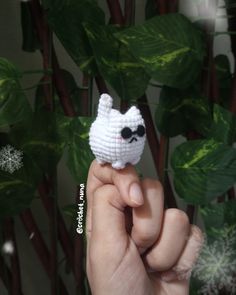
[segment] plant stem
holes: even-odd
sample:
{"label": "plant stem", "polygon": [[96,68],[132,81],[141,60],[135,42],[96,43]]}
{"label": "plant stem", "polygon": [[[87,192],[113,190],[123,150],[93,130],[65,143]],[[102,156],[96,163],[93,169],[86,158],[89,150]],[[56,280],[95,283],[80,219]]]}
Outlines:
{"label": "plant stem", "polygon": [[[44,194],[45,192],[41,186],[40,190],[43,201],[49,215],[51,226],[52,231],[53,229],[53,223],[55,223],[58,217],[59,239],[62,245],[62,247],[71,265],[73,270],[73,247],[70,241],[69,235],[66,228],[61,214],[57,213],[58,209],[55,204],[53,204],[52,200],[48,198],[48,196]],[[53,78],[59,98],[65,114],[68,116],[73,117],[77,115],[74,109],[68,92],[61,72],[53,45],[52,46],[51,50],[52,52],[52,58]],[[31,6],[31,10],[33,17],[35,21],[35,25],[40,41],[43,42],[44,29],[45,23],[43,18],[44,14],[38,0],[32,0]],[[52,270],[56,271],[56,260],[55,254],[52,258]],[[56,241],[54,236],[54,242],[51,238],[52,247],[56,250]],[[53,289],[56,289],[55,277],[53,283]],[[58,216],[54,219],[52,214],[53,214]],[[42,58],[45,58],[44,53]],[[56,208],[56,212],[54,209]]]}
{"label": "plant stem", "polygon": [[169,140],[169,138],[163,135],[160,135],[160,141],[159,152],[158,167],[159,175],[159,179],[165,188],[166,179],[167,160],[168,158]]}
{"label": "plant stem", "polygon": [[122,11],[119,0],[107,0],[108,7],[110,12],[112,23],[115,24],[121,25],[121,26],[125,24],[125,22],[124,18],[122,14]]}
{"label": "plant stem", "polygon": [[[0,277],[3,283],[8,291],[9,294],[13,294],[10,286],[12,286],[13,276],[10,270],[4,260],[1,254],[0,255]],[[18,291],[18,293],[14,293],[18,295],[23,295],[23,294],[20,288]]]}
{"label": "plant stem", "polygon": [[[163,150],[159,143],[154,124],[152,119],[152,115],[148,104],[147,98],[144,94],[138,101],[139,108],[145,121],[146,127],[147,138],[152,155],[155,167],[158,174],[159,175],[165,175],[159,169],[163,166],[159,164],[160,156],[160,150],[161,148],[163,152]],[[168,175],[167,177],[166,175],[166,186],[164,187],[165,193],[165,197],[166,203],[169,208],[177,208],[177,203],[173,192],[171,186]]]}
{"label": "plant stem", "polygon": [[109,93],[108,89],[104,80],[101,76],[96,76],[95,79],[96,84],[99,92],[100,94],[105,93]]}
{"label": "plant stem", "polygon": [[158,10],[158,14],[161,15],[166,14],[168,12],[167,9],[167,1],[165,0],[156,0]]}
{"label": "plant stem", "polygon": [[168,12],[170,13],[174,13],[178,12],[179,2],[179,0],[170,0],[168,3]]}
{"label": "plant stem", "polygon": [[[67,90],[59,65],[55,52],[55,51],[53,44],[51,49],[52,51],[52,58],[53,80],[54,80],[57,92],[61,103],[65,114],[66,115],[71,117],[76,116],[76,113],[74,109],[71,101],[70,96]],[[28,2],[29,4],[33,19],[35,23],[35,27],[38,35],[38,37],[42,44],[43,44],[45,38],[44,35],[44,27],[45,25],[44,16],[41,5],[40,6],[39,0],[32,0]]]}
{"label": "plant stem", "polygon": [[65,115],[70,117],[74,117],[77,115],[70,98],[70,95],[65,84],[63,77],[56,55],[54,47],[53,48],[52,58],[53,72],[53,79],[55,83],[56,89],[57,92],[62,106],[64,111]]}
{"label": "plant stem", "polygon": [[32,16],[36,16],[37,14],[37,18],[34,18],[35,25],[38,29],[40,26],[40,33],[38,34],[39,40],[40,40],[42,45],[43,65],[44,70],[45,74],[42,80],[45,84],[43,86],[45,96],[46,100],[46,107],[48,110],[52,110],[53,105],[52,104],[52,98],[50,86],[46,84],[51,84],[51,76],[49,70],[50,68],[51,70],[51,62],[50,64],[51,56],[51,42],[49,42],[51,33],[44,19],[44,16],[42,12],[41,7],[38,1],[36,0],[32,0],[28,3]]}
{"label": "plant stem", "polygon": [[11,263],[12,276],[11,283],[11,294],[14,295],[18,295],[20,294],[22,289],[21,282],[21,276],[19,263],[19,259],[17,246],[16,241],[14,229],[14,222],[13,218],[10,218],[10,217],[5,219],[4,224],[4,229],[5,243],[6,241],[10,241],[13,243],[14,251],[11,255],[10,257]]}
{"label": "plant stem", "polygon": [[125,24],[125,25],[129,26],[133,24],[134,24],[135,20],[135,0],[125,0],[124,14]]}
{"label": "plant stem", "polygon": [[88,92],[89,76],[85,74],[83,74],[82,85],[82,87],[86,88],[83,91],[82,89],[81,101],[82,105],[81,106],[81,111],[80,115],[83,116],[89,116],[90,110],[89,97]]}
{"label": "plant stem", "polygon": [[[31,241],[36,252],[48,276],[51,278],[51,274],[50,259],[51,256],[49,251],[37,225],[30,209],[28,209],[23,212],[20,215],[21,220],[29,236],[33,235]],[[61,278],[59,276],[59,284],[60,294],[63,295],[69,295],[63,282]]]}
{"label": "plant stem", "polygon": [[[236,35],[231,34],[230,36],[231,40],[231,48],[234,58],[234,71],[232,84],[231,93],[231,99],[230,106],[229,110],[234,114],[236,114]],[[231,31],[236,31],[236,7],[233,7],[229,9],[228,8],[227,13],[228,15],[232,16],[232,17],[228,19],[228,30]],[[228,192],[228,197],[230,200],[235,199],[236,199],[236,196],[235,191],[233,186]]]}
{"label": "plant stem", "polygon": [[[166,174],[166,169],[168,165],[168,156],[169,142],[169,138],[161,134],[160,137],[160,142],[158,154],[158,161],[157,165],[158,165],[157,169],[160,180],[162,182],[165,194],[165,195],[168,199],[167,200],[167,206],[169,207],[173,207],[177,208],[177,203],[171,187],[171,185],[168,177]],[[161,0],[157,0],[157,4],[159,15],[163,15],[169,12],[169,8],[170,1]],[[175,4],[172,8],[178,9],[177,8],[178,1],[175,1]],[[150,118],[152,118],[150,112]],[[151,144],[148,145],[151,147]]]}
{"label": "plant stem", "polygon": [[[67,260],[73,271],[74,271],[73,265],[74,263],[73,247],[70,236],[68,232],[61,214],[58,208],[57,218],[58,218],[57,224],[58,222],[58,237]],[[50,215],[50,213],[53,209],[54,204],[53,203],[52,199],[48,197],[48,190],[46,180],[43,181],[38,187],[38,191],[43,204],[45,208],[48,215]]]}

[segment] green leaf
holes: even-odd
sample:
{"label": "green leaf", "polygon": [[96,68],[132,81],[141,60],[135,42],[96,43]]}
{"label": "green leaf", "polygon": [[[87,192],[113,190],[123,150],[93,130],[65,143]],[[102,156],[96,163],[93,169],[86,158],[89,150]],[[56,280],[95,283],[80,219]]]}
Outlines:
{"label": "green leaf", "polygon": [[[76,82],[73,76],[69,71],[62,69],[61,68],[61,73],[63,76],[64,81],[71,100],[77,114],[80,115],[82,108],[82,102],[81,98],[82,88],[78,87]],[[46,104],[44,92],[44,87],[42,84],[43,80],[41,79],[36,90],[34,107],[35,107],[36,112],[40,110],[45,109],[45,102]],[[64,114],[64,111],[61,105],[60,99],[59,98],[57,94],[55,94],[54,99],[54,104],[55,112],[59,113]]]}
{"label": "green leaf", "polygon": [[16,123],[32,115],[32,113],[30,105],[23,91],[19,82],[19,79],[21,76],[20,72],[16,69],[14,65],[4,58],[0,58],[0,127],[1,127]]}
{"label": "green leaf", "polygon": [[29,207],[33,199],[36,188],[42,177],[42,175],[38,167],[27,154],[23,153],[23,166],[18,170],[12,173],[5,172],[0,170],[0,218],[11,216],[18,214],[23,210]]}
{"label": "green leaf", "polygon": [[212,239],[216,239],[220,237],[224,237],[224,235],[227,234],[226,228],[228,231],[232,230],[236,230],[236,204],[235,200],[231,200],[223,203],[209,204],[200,207],[200,212],[202,219],[203,217],[204,225],[208,238]]}
{"label": "green leaf", "polygon": [[174,173],[174,182],[175,188],[180,197],[184,199],[187,203],[194,204],[205,204],[225,193],[235,183],[236,177],[236,150],[233,148],[222,143],[211,140],[196,140],[187,142],[182,144],[177,147],[172,155],[171,163]]}
{"label": "green leaf", "polygon": [[211,138],[215,139],[216,141],[223,142],[227,144],[232,145],[233,143],[236,139],[236,117],[233,113],[229,111],[217,104],[215,104],[214,107],[213,119],[213,123],[211,129],[209,130],[208,137]]}
{"label": "green leaf", "polygon": [[163,134],[169,137],[178,136],[176,135],[183,134],[190,130],[196,130],[201,134],[205,134],[208,132],[212,122],[211,115],[210,107],[208,101],[204,98],[202,96],[196,88],[191,88],[182,90],[168,87],[164,86],[161,91],[159,103],[156,110],[155,119],[158,130]]}
{"label": "green leaf", "polygon": [[92,46],[98,67],[101,74],[104,78],[114,89],[121,98],[128,100],[133,100],[141,96],[145,93],[150,77],[146,73],[140,64],[129,52],[126,46],[122,45],[114,36],[115,33],[121,30],[117,27],[113,26],[97,26],[90,24],[84,24],[91,46]]}
{"label": "green leaf", "polygon": [[191,85],[199,75],[205,54],[205,47],[202,33],[184,16],[180,14],[167,14],[169,15],[157,16],[152,18],[141,25],[136,26],[123,31],[116,35],[122,42],[128,46],[133,54],[145,68],[148,74],[154,79],[168,86],[178,88],[185,88]]}
{"label": "green leaf", "polygon": [[58,127],[60,131],[60,134],[64,139],[68,147],[67,160],[67,166],[71,174],[74,179],[78,184],[86,182],[87,178],[88,170],[92,161],[94,158],[89,145],[89,140],[88,135],[91,124],[94,119],[89,117],[84,117],[70,118],[63,116],[58,116]]}
{"label": "green leaf", "polygon": [[89,146],[88,141],[81,138],[76,137],[73,143],[69,145],[68,152],[67,165],[73,177],[77,183],[77,184],[86,182],[90,165],[94,158]]}
{"label": "green leaf", "polygon": [[63,0],[59,1],[51,0],[44,0],[44,5],[47,9],[48,15],[48,20],[49,24],[65,48],[68,53],[83,72],[86,72],[92,75],[96,74],[96,67],[92,51],[91,49],[82,25],[83,22],[92,22],[96,24],[105,24],[105,17],[103,11],[99,7],[95,1],[91,0]]}
{"label": "green leaf", "polygon": [[18,125],[13,128],[10,134],[11,140],[25,153],[35,161],[42,171],[51,173],[53,172],[63,153],[65,143],[59,133],[58,128],[57,121],[54,113],[49,112],[40,110],[40,112],[36,112],[31,120],[27,120]]}

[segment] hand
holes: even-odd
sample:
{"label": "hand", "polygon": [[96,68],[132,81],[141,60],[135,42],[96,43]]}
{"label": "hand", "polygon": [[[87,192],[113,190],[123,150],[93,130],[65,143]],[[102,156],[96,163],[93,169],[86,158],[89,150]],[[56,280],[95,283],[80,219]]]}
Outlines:
{"label": "hand", "polygon": [[203,241],[202,231],[196,226],[190,225],[187,215],[182,211],[175,208],[164,210],[164,198],[161,183],[155,180],[147,179],[140,181],[134,169],[131,165],[122,170],[115,170],[109,165],[100,166],[95,160],[90,167],[87,186],[87,218],[86,222],[87,242],[87,273],[92,295],[185,295],[189,294],[189,274],[196,260]]}

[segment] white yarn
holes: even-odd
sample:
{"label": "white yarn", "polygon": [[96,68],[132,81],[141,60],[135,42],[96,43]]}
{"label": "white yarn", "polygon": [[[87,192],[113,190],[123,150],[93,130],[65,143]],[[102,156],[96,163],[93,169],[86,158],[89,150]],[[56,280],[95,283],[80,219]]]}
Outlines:
{"label": "white yarn", "polygon": [[89,134],[89,141],[91,149],[97,160],[100,164],[111,163],[112,167],[116,169],[123,169],[128,162],[134,165],[138,163],[144,148],[146,136],[145,133],[145,126],[144,121],[140,113],[139,109],[133,106],[124,114],[121,114],[118,110],[112,109],[113,99],[107,94],[102,94],[99,101],[97,118],[96,119],[91,126]]}

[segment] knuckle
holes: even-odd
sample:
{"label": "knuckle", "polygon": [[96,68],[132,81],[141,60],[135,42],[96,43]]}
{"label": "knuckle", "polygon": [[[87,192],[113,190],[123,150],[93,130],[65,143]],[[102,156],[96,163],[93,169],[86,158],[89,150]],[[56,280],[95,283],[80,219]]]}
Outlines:
{"label": "knuckle", "polygon": [[149,253],[147,258],[148,262],[148,263],[153,270],[160,271],[164,271],[170,269],[173,265],[173,261],[171,259],[167,259],[157,251],[153,251],[155,252]]}
{"label": "knuckle", "polygon": [[144,246],[149,246],[149,244],[152,244],[155,240],[155,234],[151,233],[153,232],[147,231],[143,231],[139,233],[138,236],[139,244],[143,245]]}
{"label": "knuckle", "polygon": [[98,199],[96,198],[108,199],[115,194],[116,194],[117,190],[116,190],[114,185],[107,184],[97,188],[94,192],[94,198],[95,198]]}
{"label": "knuckle", "polygon": [[171,208],[166,210],[166,214],[170,220],[174,223],[177,223],[182,225],[185,226],[189,225],[189,220],[188,215],[183,211],[175,208]]}

